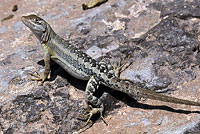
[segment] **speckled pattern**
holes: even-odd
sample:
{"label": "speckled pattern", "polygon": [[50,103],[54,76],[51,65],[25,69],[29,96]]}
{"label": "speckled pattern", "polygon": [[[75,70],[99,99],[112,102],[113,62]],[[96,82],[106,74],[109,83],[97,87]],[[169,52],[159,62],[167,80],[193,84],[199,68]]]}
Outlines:
{"label": "speckled pattern", "polygon": [[[191,100],[198,101],[200,96],[199,87],[200,80],[198,44],[199,46],[199,0],[185,2],[176,0],[170,2],[166,1],[161,2],[156,0],[140,1],[110,0],[100,6],[89,10],[83,11],[80,5],[88,1],[73,1],[69,0],[53,1],[8,1],[2,0],[0,6],[0,16],[1,20],[13,13],[13,18],[0,23],[0,93],[1,103],[0,130],[8,133],[43,132],[71,132],[82,125],[84,121],[78,120],[77,117],[83,109],[84,93],[86,83],[72,78],[53,62],[51,77],[50,80],[45,82],[43,86],[29,80],[28,72],[36,70],[43,71],[43,56],[42,49],[39,43],[31,33],[25,27],[20,20],[21,16],[26,14],[35,13],[47,20],[59,35],[66,39],[91,56],[99,60],[103,57],[108,57],[112,63],[117,63],[118,58],[122,56],[122,58],[131,55],[130,61],[134,62],[121,74],[121,78],[128,78],[160,92],[176,90],[170,94],[176,97]],[[109,133],[114,134],[123,132],[129,134],[136,133],[181,133],[197,125],[199,121],[199,115],[195,113],[199,111],[199,107],[194,107],[178,105],[155,101],[148,100],[139,104],[125,95],[111,90],[108,93],[114,96],[111,100],[106,99],[101,100],[106,104],[106,114],[105,119],[109,125],[107,126],[99,119],[91,128],[84,132],[88,134],[96,133],[101,134]],[[17,4],[19,9],[15,12],[12,12],[12,7]],[[55,87],[61,82],[67,85],[59,87]],[[101,87],[97,92],[105,91],[105,87]],[[186,132],[194,132],[195,128]],[[192,110],[194,113],[188,114]],[[166,15],[170,15],[167,19]]]}

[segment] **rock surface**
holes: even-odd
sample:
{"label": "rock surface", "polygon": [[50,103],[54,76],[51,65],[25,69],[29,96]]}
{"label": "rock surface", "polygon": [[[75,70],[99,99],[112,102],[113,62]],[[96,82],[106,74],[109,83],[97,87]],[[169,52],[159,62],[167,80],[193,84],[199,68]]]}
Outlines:
{"label": "rock surface", "polygon": [[[87,81],[78,80],[69,75],[60,67],[55,63],[51,63],[51,77],[42,85],[36,82],[29,80],[30,76],[28,72],[36,71],[43,72],[44,66],[42,48],[40,44],[31,32],[20,22],[20,17],[27,14],[34,13],[45,19],[59,35],[69,41],[88,54],[98,60],[105,57],[110,59],[113,64],[117,63],[119,57],[124,61],[129,54],[130,58],[127,62],[131,64],[121,73],[121,78],[127,78],[137,83],[143,84],[147,88],[156,92],[161,92],[170,93],[171,96],[194,101],[200,101],[200,76],[200,56],[199,51],[200,29],[200,2],[197,0],[173,0],[169,1],[151,0],[134,0],[130,1],[124,0],[110,0],[98,7],[88,10],[81,10],[81,4],[87,1],[78,0],[74,1],[70,0],[38,1],[31,0],[27,1],[2,0],[0,7],[0,27],[0,98],[1,102],[0,109],[0,133],[73,133],[84,125],[85,121],[80,119],[79,116],[84,113],[85,99],[84,92]],[[94,125],[82,133],[89,134],[97,133],[102,134],[108,133],[111,134],[122,133],[133,134],[146,133],[153,134],[184,133],[186,134],[199,132],[199,123],[200,119],[198,107],[173,104],[152,100],[136,101],[126,95],[110,89],[101,85],[96,95],[99,97],[103,95],[102,100],[105,105],[105,119],[109,126],[106,126],[98,117],[94,117]],[[17,10],[12,10],[17,6]]]}

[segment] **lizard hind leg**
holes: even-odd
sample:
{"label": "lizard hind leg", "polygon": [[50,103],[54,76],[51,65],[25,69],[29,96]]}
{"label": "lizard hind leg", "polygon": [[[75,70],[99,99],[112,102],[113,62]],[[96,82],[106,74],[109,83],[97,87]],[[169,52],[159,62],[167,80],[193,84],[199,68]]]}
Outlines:
{"label": "lizard hind leg", "polygon": [[93,93],[94,93],[97,88],[98,90],[99,84],[100,86],[100,82],[97,78],[96,79],[93,75],[88,82],[87,86],[86,87],[86,98],[88,102],[89,102],[96,107],[98,108],[94,108],[90,105],[89,104],[90,110],[85,111],[89,114],[87,114],[84,116],[88,118],[86,122],[82,128],[86,126],[87,126],[90,121],[92,116],[95,114],[100,113],[100,117],[104,122],[107,126],[107,124],[104,119],[103,116],[104,107],[102,101],[101,103],[100,99],[94,96],[93,97]]}
{"label": "lizard hind leg", "polygon": [[[128,62],[130,58],[130,55],[128,55],[127,59],[124,60],[124,57],[122,56],[121,55],[122,59],[120,57],[118,60],[117,65],[112,64],[115,75],[115,76],[120,77],[120,73],[124,71],[124,70],[129,67],[130,64],[127,65]],[[124,67],[125,69],[123,69]]]}

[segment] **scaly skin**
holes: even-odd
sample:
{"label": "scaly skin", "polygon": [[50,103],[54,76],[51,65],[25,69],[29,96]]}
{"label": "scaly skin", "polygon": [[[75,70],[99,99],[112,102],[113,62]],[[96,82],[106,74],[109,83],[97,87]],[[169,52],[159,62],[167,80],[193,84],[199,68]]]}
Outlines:
{"label": "scaly skin", "polygon": [[115,75],[115,73],[112,65],[105,59],[99,62],[98,62],[93,59],[88,55],[80,50],[57,35],[46,21],[39,17],[35,15],[30,15],[28,16],[24,16],[21,18],[23,23],[30,29],[39,40],[43,46],[44,52],[45,69],[43,74],[36,79],[37,80],[45,81],[45,80],[49,74],[50,70],[50,58],[56,62],[70,74],[75,77],[82,80],[89,80],[86,89],[86,98],[88,102],[97,107],[98,108],[92,108],[91,112],[88,114],[89,118],[86,124],[88,123],[93,114],[100,113],[102,118],[102,113],[104,109],[102,102],[96,97],[92,95],[101,83],[113,89],[126,93],[133,98],[138,97],[143,97],[161,101],[196,106],[200,106],[200,103],[176,98],[160,94],[137,86],[133,83],[129,81],[119,79],[119,77]]}

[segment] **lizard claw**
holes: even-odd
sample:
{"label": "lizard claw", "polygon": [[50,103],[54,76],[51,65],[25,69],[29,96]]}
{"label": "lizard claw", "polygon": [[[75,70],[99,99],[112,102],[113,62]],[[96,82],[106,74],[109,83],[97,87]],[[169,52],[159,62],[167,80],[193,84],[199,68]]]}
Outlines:
{"label": "lizard claw", "polygon": [[84,115],[80,115],[83,116],[81,117],[88,118],[86,122],[80,129],[81,129],[87,126],[91,120],[91,118],[94,114],[99,113],[100,113],[100,117],[106,125],[108,125],[103,117],[103,112],[102,108],[93,108],[90,104],[89,106],[90,110],[86,109],[85,111],[89,114]]}
{"label": "lizard claw", "polygon": [[[124,68],[128,68],[128,66],[130,66],[125,64],[127,64],[129,59],[130,59],[130,55],[128,55],[128,57],[125,61],[123,57],[123,59],[118,59],[117,66],[116,66],[113,64],[112,64],[115,75],[116,76],[118,76],[119,77],[121,72],[122,72],[126,69],[122,70],[122,69],[125,65],[127,66]],[[121,57],[122,57],[122,56],[121,55]]]}
{"label": "lizard claw", "polygon": [[[40,77],[40,74],[36,71],[35,72],[31,72],[27,73],[30,74],[30,75],[35,77],[38,78]],[[36,74],[35,75],[35,73],[36,73]]]}
{"label": "lizard claw", "polygon": [[[43,75],[41,75],[36,71],[35,72],[31,72],[27,73],[34,77],[36,78],[30,78],[30,80],[35,81],[42,81],[40,82],[44,83],[45,79]],[[36,73],[36,74],[35,75],[35,73]]]}

